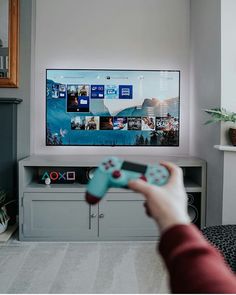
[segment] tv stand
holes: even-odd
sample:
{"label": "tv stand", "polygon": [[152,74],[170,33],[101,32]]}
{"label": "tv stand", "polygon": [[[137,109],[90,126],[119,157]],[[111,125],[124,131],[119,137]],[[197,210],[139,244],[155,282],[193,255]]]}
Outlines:
{"label": "tv stand", "polygon": [[[119,188],[111,188],[104,199],[98,204],[94,206],[89,205],[85,202],[84,195],[86,189],[86,185],[84,180],[88,175],[89,169],[98,165],[104,157],[104,155],[91,156],[89,155],[73,156],[31,156],[19,161],[19,239],[22,241],[74,241],[125,240],[157,240],[158,236],[158,232],[154,221],[146,216],[143,206],[144,200],[142,196],[131,191]],[[206,163],[200,159],[189,157],[165,157],[121,155],[120,157],[126,160],[141,163],[157,163],[161,160],[171,161],[183,168],[185,187],[189,197],[189,211],[190,215],[196,214],[196,219],[195,223],[200,227],[205,226],[206,182]],[[72,183],[61,183],[46,185],[38,181],[38,169],[43,167],[59,169],[72,167],[80,170],[80,179]]]}

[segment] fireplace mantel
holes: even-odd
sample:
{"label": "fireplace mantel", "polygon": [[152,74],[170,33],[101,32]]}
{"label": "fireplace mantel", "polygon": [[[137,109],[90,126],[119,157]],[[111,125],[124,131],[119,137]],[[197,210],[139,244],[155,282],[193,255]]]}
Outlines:
{"label": "fireplace mantel", "polygon": [[23,100],[19,98],[0,98],[0,104],[18,104],[22,102]]}
{"label": "fireplace mantel", "polygon": [[216,145],[213,147],[221,151],[228,152],[236,152],[236,146],[228,145]]}
{"label": "fireplace mantel", "polygon": [[215,145],[214,148],[218,149],[218,150],[223,152],[224,156],[224,160],[223,181],[223,188],[222,211],[222,223],[225,224],[236,224],[236,216],[235,212],[236,204],[236,175],[235,171],[236,167],[236,146],[228,145]]}
{"label": "fireplace mantel", "polygon": [[[17,200],[18,191],[17,188],[18,187],[17,182],[17,112],[18,104],[22,102],[22,99],[16,98],[0,98],[0,137],[1,141],[0,148],[0,187],[7,191],[9,198],[13,200]],[[10,216],[12,224],[16,221],[17,208],[17,201],[8,206],[8,212]]]}

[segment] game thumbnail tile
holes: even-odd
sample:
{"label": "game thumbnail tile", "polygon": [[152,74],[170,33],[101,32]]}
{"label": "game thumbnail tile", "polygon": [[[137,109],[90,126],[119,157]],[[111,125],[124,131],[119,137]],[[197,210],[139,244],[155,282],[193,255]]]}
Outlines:
{"label": "game thumbnail tile", "polygon": [[100,118],[97,116],[86,116],[85,125],[85,130],[99,130],[99,123],[100,119],[99,121]]}
{"label": "game thumbnail tile", "polygon": [[128,130],[141,130],[142,123],[141,121],[141,117],[128,117]]}
{"label": "game thumbnail tile", "polygon": [[178,119],[170,116],[166,117],[157,117],[156,120],[156,130],[159,131],[172,131],[170,130],[177,131],[179,128],[179,123]]}
{"label": "game thumbnail tile", "polygon": [[142,130],[145,131],[154,131],[155,129],[155,117],[149,116],[145,117],[142,117]]}
{"label": "game thumbnail tile", "polygon": [[84,94],[88,94],[88,92],[86,86],[87,85],[68,85],[67,88],[67,112],[89,112],[89,96],[88,96]]}
{"label": "game thumbnail tile", "polygon": [[77,116],[73,118],[71,118],[71,130],[85,130],[85,126],[86,118],[83,116]]}
{"label": "game thumbnail tile", "polygon": [[115,130],[126,130],[128,129],[127,118],[128,117],[114,117],[113,128]]}
{"label": "game thumbnail tile", "polygon": [[100,130],[113,130],[113,117],[109,117],[111,116],[107,117],[100,117]]}

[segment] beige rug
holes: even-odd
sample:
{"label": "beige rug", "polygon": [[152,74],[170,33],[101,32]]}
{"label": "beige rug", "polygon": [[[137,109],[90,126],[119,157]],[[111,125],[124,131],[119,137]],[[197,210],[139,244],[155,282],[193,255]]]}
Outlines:
{"label": "beige rug", "polygon": [[132,293],[136,294],[141,293],[168,293],[167,280],[167,275],[160,257],[156,254],[156,243],[152,242],[102,242],[90,243],[44,242],[20,242],[15,239],[11,239],[10,241],[0,246],[0,293]]}

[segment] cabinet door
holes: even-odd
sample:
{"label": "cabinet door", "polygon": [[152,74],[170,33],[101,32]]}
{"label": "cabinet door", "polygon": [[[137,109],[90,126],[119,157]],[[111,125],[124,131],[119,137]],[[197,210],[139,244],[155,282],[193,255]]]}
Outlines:
{"label": "cabinet door", "polygon": [[84,201],[84,194],[78,193],[25,193],[23,199],[23,220],[22,237],[36,238],[34,240],[72,240],[97,239],[97,218],[91,218],[91,215],[97,216],[97,206],[92,207]]}
{"label": "cabinet door", "polygon": [[144,201],[143,197],[135,193],[126,192],[122,193],[108,193],[104,199],[100,202],[99,207],[99,238],[103,240],[156,240],[159,234],[158,233],[157,227],[154,221],[146,215],[145,209],[143,205]]}

